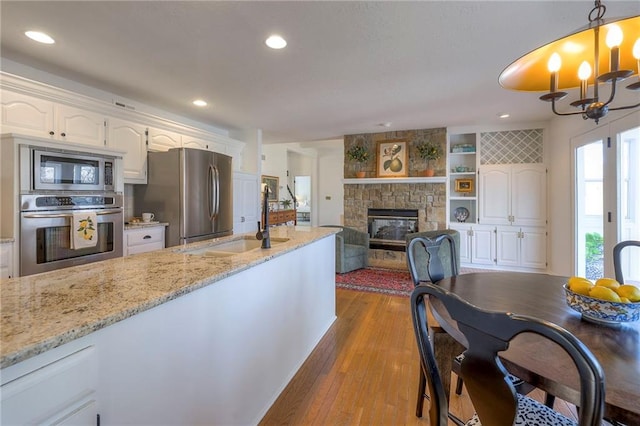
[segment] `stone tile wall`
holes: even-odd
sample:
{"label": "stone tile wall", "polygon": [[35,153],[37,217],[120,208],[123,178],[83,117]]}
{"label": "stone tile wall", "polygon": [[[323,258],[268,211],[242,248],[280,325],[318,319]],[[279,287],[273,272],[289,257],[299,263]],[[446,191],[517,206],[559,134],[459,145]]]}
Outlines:
{"label": "stone tile wall", "polygon": [[[344,225],[367,232],[367,209],[373,208],[418,209],[419,231],[446,229],[446,183],[386,183],[370,184],[350,184],[344,186]],[[353,178],[357,170],[366,170],[366,177],[376,177],[376,162],[375,151],[378,141],[394,139],[404,139],[408,141],[409,151],[409,176],[419,176],[426,167],[426,161],[419,157],[416,146],[426,140],[440,144],[443,156],[432,164],[436,171],[436,176],[444,176],[446,171],[446,128],[438,129],[413,130],[372,134],[349,135],[345,136],[345,151],[351,146],[359,144],[368,147],[370,155],[368,161],[361,166],[356,163],[350,163],[345,156],[344,178]],[[398,268],[406,268],[405,252],[382,250],[370,250],[369,257],[371,266]]]}

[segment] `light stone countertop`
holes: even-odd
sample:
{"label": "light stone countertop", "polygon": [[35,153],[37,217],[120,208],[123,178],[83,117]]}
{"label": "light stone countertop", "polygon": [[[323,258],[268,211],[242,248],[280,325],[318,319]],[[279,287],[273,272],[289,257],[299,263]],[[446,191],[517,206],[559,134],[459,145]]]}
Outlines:
{"label": "light stone countertop", "polygon": [[229,257],[214,257],[181,253],[181,250],[204,247],[212,244],[243,238],[237,235],[83,265],[58,270],[29,276],[3,280],[0,284],[0,368],[5,368],[164,303],[323,238],[339,232],[337,228],[279,226],[270,228],[271,238],[290,238],[285,242],[274,245],[269,250],[257,249]]}
{"label": "light stone countertop", "polygon": [[137,229],[148,228],[153,227],[162,226],[166,227],[170,224],[166,222],[148,222],[150,223],[138,222],[134,223],[132,222],[128,222],[130,223],[125,223],[124,228],[126,230]]}

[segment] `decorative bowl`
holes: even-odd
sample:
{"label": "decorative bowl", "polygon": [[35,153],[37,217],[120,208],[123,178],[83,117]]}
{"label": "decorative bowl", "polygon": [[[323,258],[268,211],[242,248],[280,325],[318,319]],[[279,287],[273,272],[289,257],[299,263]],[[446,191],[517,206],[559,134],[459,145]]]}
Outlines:
{"label": "decorative bowl", "polygon": [[566,293],[566,301],[569,306],[576,311],[582,314],[583,319],[600,324],[611,325],[616,325],[623,322],[632,322],[640,319],[640,302],[636,303],[626,303],[614,302],[597,299],[584,295],[573,292],[565,284],[564,288]]}
{"label": "decorative bowl", "polygon": [[468,218],[470,213],[469,210],[464,207],[459,207],[454,210],[454,216],[457,220],[459,222],[465,222],[467,218]]}

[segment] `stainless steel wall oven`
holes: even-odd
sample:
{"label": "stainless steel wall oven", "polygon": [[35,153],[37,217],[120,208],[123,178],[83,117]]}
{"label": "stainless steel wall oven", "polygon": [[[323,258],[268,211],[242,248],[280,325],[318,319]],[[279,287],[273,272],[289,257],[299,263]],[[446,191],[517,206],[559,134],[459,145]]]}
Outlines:
{"label": "stainless steel wall oven", "polygon": [[[73,194],[30,194],[21,196],[20,270],[21,276],[44,272],[66,267],[119,257],[123,256],[123,205],[122,195],[117,193],[77,193]],[[92,212],[96,213],[98,238],[96,246],[76,249],[72,249],[70,243],[73,212]]]}

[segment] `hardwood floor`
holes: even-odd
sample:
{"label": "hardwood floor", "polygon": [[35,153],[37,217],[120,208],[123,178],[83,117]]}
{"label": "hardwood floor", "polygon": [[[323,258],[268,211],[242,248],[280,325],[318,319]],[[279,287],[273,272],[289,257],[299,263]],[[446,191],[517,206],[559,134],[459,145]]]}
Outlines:
{"label": "hardwood floor", "polygon": [[[425,418],[415,418],[415,408],[419,366],[417,350],[411,322],[408,298],[402,297],[337,289],[336,298],[337,320],[262,420],[260,425],[428,425],[428,401],[425,405]],[[473,408],[464,393],[458,396],[451,392],[451,411],[466,419],[472,415]],[[562,401],[558,401],[556,408],[575,418],[575,411]],[[541,400],[542,396],[540,391],[535,398]]]}

